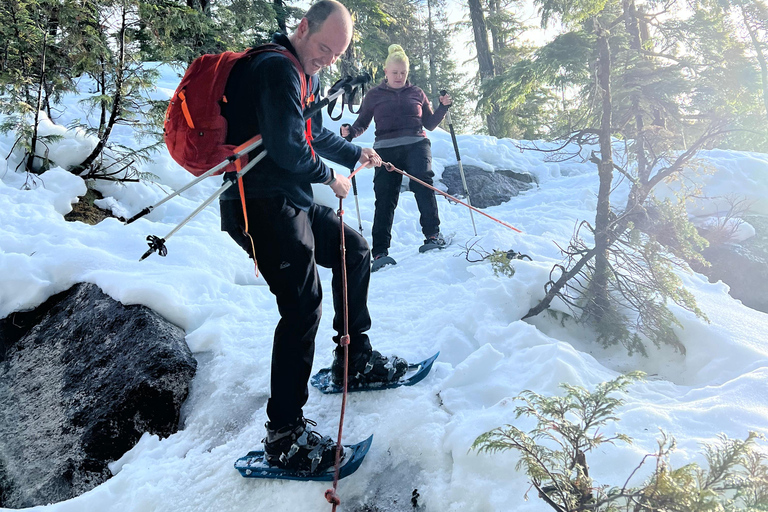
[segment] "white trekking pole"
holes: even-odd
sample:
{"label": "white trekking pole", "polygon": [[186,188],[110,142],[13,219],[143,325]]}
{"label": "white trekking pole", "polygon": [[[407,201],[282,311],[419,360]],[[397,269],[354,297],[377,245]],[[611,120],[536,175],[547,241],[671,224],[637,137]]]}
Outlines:
{"label": "white trekking pole", "polygon": [[[446,114],[446,120],[449,126],[451,136],[458,164],[460,174],[464,190],[467,200],[467,204],[471,206],[471,200],[462,164],[457,141],[451,119],[450,110]],[[470,215],[473,227],[474,235],[477,236],[477,233],[474,219],[472,209],[470,209]],[[445,90],[441,90],[439,95],[444,96],[448,92]]]}

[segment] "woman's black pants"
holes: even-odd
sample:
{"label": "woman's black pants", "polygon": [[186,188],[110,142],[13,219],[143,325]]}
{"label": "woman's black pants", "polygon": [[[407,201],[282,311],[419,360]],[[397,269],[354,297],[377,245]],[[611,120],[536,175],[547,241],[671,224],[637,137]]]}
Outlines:
{"label": "woman's black pants", "polygon": [[[395,210],[397,206],[403,176],[396,172],[388,172],[383,166],[375,169],[374,180],[375,204],[374,221],[372,231],[373,245],[372,252],[374,256],[388,253]],[[383,161],[391,163],[398,168],[432,186],[434,174],[431,168],[431,143],[426,137],[424,140],[413,144],[376,149]],[[425,238],[438,233],[440,224],[436,199],[434,191],[411,180],[409,187],[414,194],[420,214],[420,222]]]}

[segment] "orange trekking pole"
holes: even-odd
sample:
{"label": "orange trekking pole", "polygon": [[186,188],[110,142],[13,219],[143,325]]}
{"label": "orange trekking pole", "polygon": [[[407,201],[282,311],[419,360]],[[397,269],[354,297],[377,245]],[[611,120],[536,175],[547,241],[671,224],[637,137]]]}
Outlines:
{"label": "orange trekking pole", "polygon": [[389,162],[384,162],[383,165],[387,170],[389,172],[397,172],[422,185],[437,192],[451,200],[460,204],[482,215],[483,215],[500,224],[519,233],[522,233],[522,231],[500,220],[495,218],[476,208],[450,195],[399,169]]}

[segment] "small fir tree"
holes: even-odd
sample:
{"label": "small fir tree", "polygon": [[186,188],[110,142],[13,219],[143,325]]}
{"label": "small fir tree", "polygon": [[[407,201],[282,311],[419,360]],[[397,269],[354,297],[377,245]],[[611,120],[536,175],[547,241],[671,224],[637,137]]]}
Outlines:
{"label": "small fir tree", "polygon": [[[625,402],[615,394],[624,392],[631,383],[642,377],[642,373],[634,372],[601,384],[592,392],[578,386],[562,384],[566,395],[547,397],[528,390],[516,397],[522,404],[515,409],[516,417],[529,417],[536,420],[536,427],[526,433],[513,425],[506,425],[480,435],[470,449],[489,454],[515,449],[521,455],[515,469],[525,472],[540,498],[557,512],[650,512],[654,511],[699,512],[753,511],[768,510],[768,466],[765,455],[757,449],[756,442],[763,437],[750,432],[745,440],[736,440],[720,435],[718,442],[704,446],[705,469],[694,462],[676,469],[669,459],[676,446],[675,440],[662,432],[656,452],[646,455],[634,468],[627,466],[627,478],[623,485],[610,485],[597,482],[591,477],[587,457],[596,448],[621,443],[631,443],[632,439],[622,433],[604,434],[610,424],[619,420],[617,411]],[[634,477],[649,460],[656,462],[652,472],[640,486],[632,482]]]}

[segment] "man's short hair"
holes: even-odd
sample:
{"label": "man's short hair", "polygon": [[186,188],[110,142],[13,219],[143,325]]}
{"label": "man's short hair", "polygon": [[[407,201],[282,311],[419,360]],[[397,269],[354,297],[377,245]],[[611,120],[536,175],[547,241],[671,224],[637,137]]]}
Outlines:
{"label": "man's short hair", "polygon": [[336,0],[320,0],[312,5],[306,13],[304,17],[307,19],[309,28],[309,34],[315,33],[320,29],[322,25],[330,15],[336,12],[346,13],[349,17],[349,12],[345,6]]}

